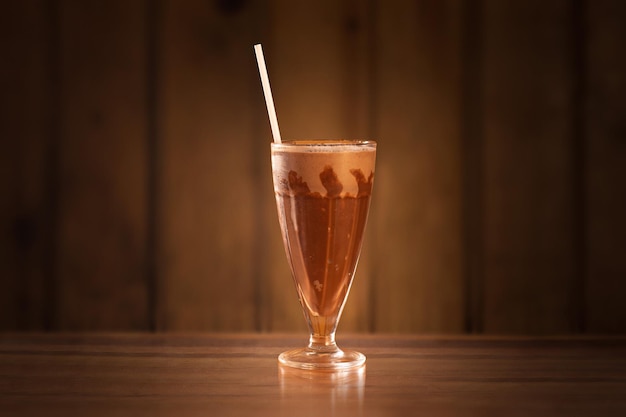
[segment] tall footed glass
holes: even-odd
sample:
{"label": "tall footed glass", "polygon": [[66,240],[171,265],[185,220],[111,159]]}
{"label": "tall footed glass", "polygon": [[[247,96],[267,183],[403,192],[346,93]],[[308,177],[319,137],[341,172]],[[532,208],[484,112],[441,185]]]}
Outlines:
{"label": "tall footed glass", "polygon": [[335,341],[335,332],[352,283],[359,256],[369,209],[375,167],[376,143],[371,141],[317,140],[272,143],[271,150],[273,178],[279,219],[286,252],[299,299],[310,331],[309,343],[307,347],[284,352],[278,358],[283,365],[304,369],[347,369],[360,366],[365,362],[365,356],[358,352],[339,349]]}

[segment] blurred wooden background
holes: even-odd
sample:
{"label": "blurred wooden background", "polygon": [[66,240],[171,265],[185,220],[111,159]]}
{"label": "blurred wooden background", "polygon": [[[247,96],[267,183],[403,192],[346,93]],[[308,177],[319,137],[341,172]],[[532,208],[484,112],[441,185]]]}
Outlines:
{"label": "blurred wooden background", "polygon": [[626,29],[626,2],[619,0],[418,0],[326,0],[305,2],[282,0],[29,0],[3,3],[0,19],[0,330],[306,331],[283,251],[274,205],[269,162],[270,133],[252,45],[263,43],[284,138],[372,138],[379,142],[375,194],[362,258],[339,332],[506,333],[538,334],[626,332]]}

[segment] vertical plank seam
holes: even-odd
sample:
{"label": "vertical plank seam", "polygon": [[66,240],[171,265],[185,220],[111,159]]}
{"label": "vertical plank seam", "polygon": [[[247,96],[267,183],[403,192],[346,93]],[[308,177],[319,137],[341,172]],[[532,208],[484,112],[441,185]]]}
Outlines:
{"label": "vertical plank seam", "polygon": [[587,136],[586,128],[587,78],[586,54],[587,50],[587,30],[586,26],[587,10],[586,0],[574,0],[572,4],[572,50],[573,82],[572,101],[573,105],[571,122],[573,157],[573,202],[572,206],[574,211],[573,220],[575,267],[572,301],[571,317],[573,330],[578,333],[584,333],[586,329],[586,303],[585,299],[587,271],[587,220],[586,197],[586,174],[585,147]]}
{"label": "vertical plank seam", "polygon": [[59,232],[59,198],[60,186],[59,177],[60,173],[59,160],[60,156],[59,147],[61,134],[60,129],[60,120],[62,101],[61,91],[60,56],[60,9],[59,0],[47,0],[46,5],[46,32],[48,33],[46,51],[48,95],[46,105],[48,113],[48,118],[46,122],[48,126],[48,149],[46,157],[45,202],[46,211],[45,222],[48,231],[45,245],[44,274],[44,282],[43,329],[47,331],[58,330],[58,322],[57,301],[58,293],[57,289],[58,273],[57,269],[58,253],[57,247]]}
{"label": "vertical plank seam", "polygon": [[483,313],[484,259],[483,255],[484,241],[484,210],[483,201],[484,193],[483,170],[483,114],[482,79],[484,70],[482,65],[483,53],[482,13],[483,7],[481,0],[466,0],[464,4],[461,53],[463,58],[461,110],[463,154],[462,161],[462,183],[463,187],[462,198],[462,211],[464,259],[464,274],[465,332],[470,333],[483,333]]}
{"label": "vertical plank seam", "polygon": [[[378,125],[376,121],[376,116],[378,109],[378,71],[377,60],[379,44],[378,39],[378,29],[376,21],[378,11],[377,6],[377,0],[367,0],[367,37],[369,44],[369,52],[367,57],[368,85],[369,91],[367,97],[368,101],[367,106],[367,127],[369,136],[379,142],[378,133]],[[366,320],[368,333],[376,333],[377,299],[376,281],[379,276],[379,257],[373,256],[370,262],[370,272],[368,294],[367,293],[368,308],[366,309],[368,316]],[[368,220],[371,229],[372,218]],[[378,240],[374,234],[374,240]]]}
{"label": "vertical plank seam", "polygon": [[147,185],[146,200],[146,241],[145,276],[147,296],[147,312],[149,331],[156,332],[163,323],[159,323],[158,311],[158,303],[159,277],[157,265],[158,226],[158,177],[159,155],[158,112],[158,40],[160,0],[148,0],[144,3],[146,24],[146,66],[145,70],[146,80],[145,89],[146,109]]}
{"label": "vertical plank seam", "polygon": [[[268,259],[269,255],[267,240],[269,228],[275,226],[267,223],[267,211],[257,208],[252,210],[254,223],[254,238],[251,257],[252,262],[254,309],[253,327],[256,332],[272,332],[273,325],[271,309],[273,303],[268,298],[267,291],[264,284],[267,278],[266,271],[270,271]],[[253,161],[252,174],[255,180],[253,186],[254,200],[260,202],[259,207],[274,208],[274,189],[268,190],[264,188],[265,183],[261,179],[270,174],[264,170],[264,161],[258,156],[269,157],[270,142],[259,137],[259,132],[265,132],[269,125],[266,111],[253,111],[250,136],[252,145],[250,149]],[[250,100],[254,103],[263,103],[263,93],[259,74],[254,56],[253,45],[266,40],[265,49],[271,42],[269,33],[271,27],[270,16],[270,5],[268,1],[261,1],[256,4],[256,15],[255,38],[250,45],[249,54],[249,61],[252,68],[250,80]],[[268,198],[272,201],[266,204]],[[271,214],[276,215],[274,210]]]}

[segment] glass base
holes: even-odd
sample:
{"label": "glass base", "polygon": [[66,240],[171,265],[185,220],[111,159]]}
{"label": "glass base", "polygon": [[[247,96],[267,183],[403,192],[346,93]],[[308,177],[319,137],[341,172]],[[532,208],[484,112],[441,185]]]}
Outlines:
{"label": "glass base", "polygon": [[349,350],[342,350],[338,348],[331,351],[320,351],[307,347],[286,351],[279,355],[278,360],[283,365],[295,368],[309,370],[343,370],[356,368],[363,365],[367,358],[361,353]]}

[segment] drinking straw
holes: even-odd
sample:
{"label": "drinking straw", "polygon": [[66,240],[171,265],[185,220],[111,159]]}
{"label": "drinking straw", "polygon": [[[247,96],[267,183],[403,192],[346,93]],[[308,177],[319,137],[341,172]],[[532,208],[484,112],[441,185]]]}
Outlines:
{"label": "drinking straw", "polygon": [[261,44],[256,44],[254,47],[255,52],[260,75],[270,122],[274,143],[282,143],[281,139],[272,95],[269,80],[262,48]]}

